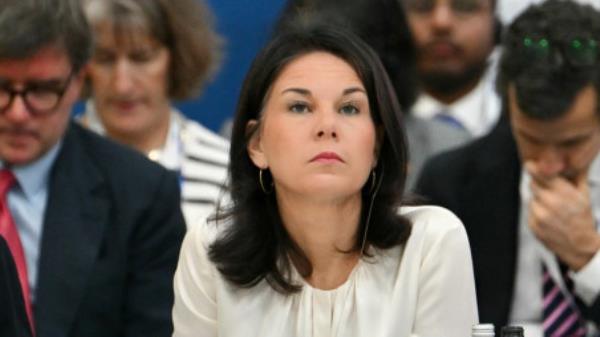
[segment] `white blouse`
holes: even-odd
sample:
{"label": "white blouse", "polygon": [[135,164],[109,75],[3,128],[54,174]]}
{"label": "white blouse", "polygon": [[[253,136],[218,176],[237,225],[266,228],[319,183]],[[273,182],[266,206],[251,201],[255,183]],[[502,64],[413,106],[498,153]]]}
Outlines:
{"label": "white blouse", "polygon": [[373,257],[360,260],[344,284],[333,290],[322,290],[312,287],[296,274],[296,278],[303,286],[299,293],[283,295],[273,290],[264,280],[250,289],[239,288],[226,281],[208,258],[206,249],[216,234],[203,226],[195,226],[188,233],[184,241],[174,282],[175,302],[173,311],[174,337],[249,337],[253,336],[268,337],[296,336],[301,337],[385,337],[389,336],[454,337],[469,337],[472,325],[478,322],[472,261],[467,237],[459,218],[441,207],[423,206],[419,207],[403,207],[400,212],[413,222],[412,232],[406,244],[386,250],[376,249]]}

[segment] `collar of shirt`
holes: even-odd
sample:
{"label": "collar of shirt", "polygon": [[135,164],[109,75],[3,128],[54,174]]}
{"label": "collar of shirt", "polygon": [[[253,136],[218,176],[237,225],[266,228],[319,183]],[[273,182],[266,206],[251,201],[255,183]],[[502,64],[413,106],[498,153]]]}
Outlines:
{"label": "collar of shirt", "polygon": [[594,188],[599,187],[600,187],[600,152],[599,152],[591,163],[588,174],[588,182],[590,183],[590,187]]}
{"label": "collar of shirt", "polygon": [[[32,200],[33,197],[48,186],[48,182],[50,171],[62,145],[62,139],[61,139],[41,157],[33,162],[26,165],[12,167],[11,169],[19,185],[28,200]],[[1,161],[0,166],[3,169],[5,165]]]}
{"label": "collar of shirt", "polygon": [[474,89],[453,103],[448,105],[441,103],[431,96],[425,93],[421,93],[411,110],[418,117],[429,119],[441,112],[447,113],[456,119],[475,137],[481,136],[487,133],[495,124],[500,116],[501,104],[500,99],[495,91],[495,87],[496,70],[498,58],[498,50],[496,49],[490,56],[488,60],[488,66],[483,76]]}

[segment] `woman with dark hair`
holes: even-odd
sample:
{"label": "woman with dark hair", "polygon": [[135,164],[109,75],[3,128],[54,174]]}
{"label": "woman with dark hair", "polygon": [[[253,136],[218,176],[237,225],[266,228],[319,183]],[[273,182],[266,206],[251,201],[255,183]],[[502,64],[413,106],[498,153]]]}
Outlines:
{"label": "woman with dark hair", "polygon": [[419,92],[418,78],[416,62],[416,49],[402,3],[398,0],[288,0],[276,26],[278,28],[284,27],[295,16],[317,15],[328,22],[349,29],[365,41],[379,56],[395,90],[396,96],[405,115],[403,119],[409,153],[409,168],[407,174],[406,189],[411,191],[425,161],[436,154],[463,144],[471,138],[468,132],[450,125],[446,122],[439,119],[427,119],[416,117],[411,111]]}
{"label": "woman with dark hair", "polygon": [[243,87],[234,123],[230,161],[232,207],[212,223],[194,228],[185,238],[175,279],[174,332],[175,337],[202,336],[439,336],[452,337],[467,336],[477,319],[474,283],[468,241],[460,221],[448,211],[435,207],[405,207],[401,202],[406,172],[406,148],[400,119],[401,114],[392,86],[377,56],[364,42],[348,32],[314,22],[298,22],[278,34],[259,55],[252,65]]}

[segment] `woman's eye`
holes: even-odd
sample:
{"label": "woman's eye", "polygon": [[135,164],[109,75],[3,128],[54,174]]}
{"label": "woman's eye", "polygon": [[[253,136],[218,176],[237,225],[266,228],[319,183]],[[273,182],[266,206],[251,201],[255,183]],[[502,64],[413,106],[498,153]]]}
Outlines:
{"label": "woman's eye", "polygon": [[341,107],[340,111],[342,114],[351,115],[357,114],[359,113],[359,109],[356,106],[348,104]]}
{"label": "woman's eye", "polygon": [[290,111],[296,113],[301,113],[308,112],[310,111],[308,105],[303,103],[293,103],[289,108]]}

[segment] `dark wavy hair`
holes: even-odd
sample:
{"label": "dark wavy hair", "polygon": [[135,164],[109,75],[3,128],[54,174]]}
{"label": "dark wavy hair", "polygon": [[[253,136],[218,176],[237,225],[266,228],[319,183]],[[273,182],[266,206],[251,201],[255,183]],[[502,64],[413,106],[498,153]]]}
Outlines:
{"label": "dark wavy hair", "polygon": [[[275,36],[254,61],[244,82],[238,104],[233,127],[230,155],[230,176],[232,207],[216,217],[217,224],[224,219],[224,227],[219,236],[209,247],[209,256],[222,275],[233,284],[240,287],[252,287],[264,279],[277,291],[287,294],[300,290],[301,286],[293,283],[291,279],[292,266],[288,257],[292,257],[301,275],[306,277],[312,273],[312,265],[306,256],[292,240],[283,225],[274,193],[264,194],[259,184],[259,170],[250,159],[247,149],[249,141],[258,128],[247,131],[248,122],[254,120],[259,121],[268,92],[284,67],[299,57],[315,51],[327,52],[343,59],[356,71],[366,90],[374,123],[383,133],[378,163],[376,170],[380,188],[376,197],[370,195],[371,180],[363,186],[361,218],[357,240],[350,252],[361,251],[363,239],[370,245],[384,249],[405,243],[410,234],[410,221],[398,214],[406,177],[407,161],[406,143],[401,122],[401,113],[393,88],[380,61],[374,51],[355,35],[319,21],[299,20]],[[367,207],[372,204],[370,224],[365,238]]]}
{"label": "dark wavy hair", "polygon": [[397,97],[402,109],[408,112],[417,97],[418,87],[416,64],[416,51],[412,36],[405,13],[399,0],[288,0],[275,27],[275,31],[283,29],[289,21],[298,16],[317,15],[328,22],[350,30],[370,46],[379,56],[395,89]]}
{"label": "dark wavy hair", "polygon": [[497,89],[502,99],[504,117],[508,112],[508,87],[514,85],[518,104],[523,113],[530,117],[542,120],[549,120],[561,117],[566,113],[580,91],[588,85],[592,84],[600,98],[600,12],[589,5],[578,4],[572,1],[550,0],[538,5],[532,5],[525,11],[508,27],[503,39],[503,50],[499,65]]}

